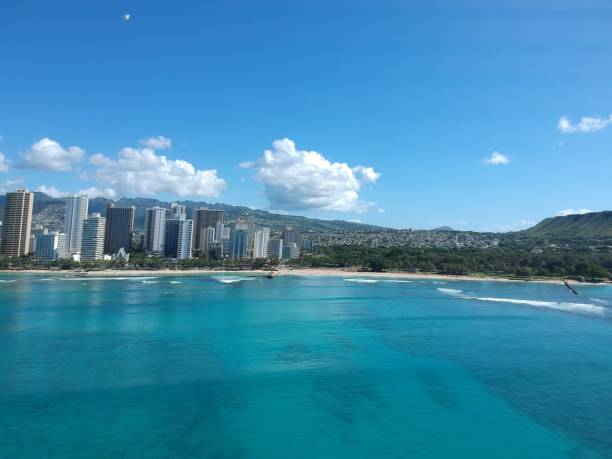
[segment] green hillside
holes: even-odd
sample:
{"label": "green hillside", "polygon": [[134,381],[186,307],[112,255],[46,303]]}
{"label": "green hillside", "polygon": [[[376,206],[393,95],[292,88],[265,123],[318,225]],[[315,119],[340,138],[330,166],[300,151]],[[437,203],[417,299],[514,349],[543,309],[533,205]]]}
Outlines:
{"label": "green hillside", "polygon": [[521,233],[529,236],[538,237],[549,237],[569,239],[574,238],[608,238],[612,237],[612,211],[605,211],[601,212],[595,212],[579,215],[580,214],[557,217],[553,217],[545,219],[533,227]]}

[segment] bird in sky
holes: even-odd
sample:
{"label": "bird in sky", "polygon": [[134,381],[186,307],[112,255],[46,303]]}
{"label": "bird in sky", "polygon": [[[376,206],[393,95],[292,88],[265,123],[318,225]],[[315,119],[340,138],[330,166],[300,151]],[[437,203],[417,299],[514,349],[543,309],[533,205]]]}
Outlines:
{"label": "bird in sky", "polygon": [[131,14],[126,14],[122,15],[122,19],[125,23],[126,22],[130,21],[131,17]]}

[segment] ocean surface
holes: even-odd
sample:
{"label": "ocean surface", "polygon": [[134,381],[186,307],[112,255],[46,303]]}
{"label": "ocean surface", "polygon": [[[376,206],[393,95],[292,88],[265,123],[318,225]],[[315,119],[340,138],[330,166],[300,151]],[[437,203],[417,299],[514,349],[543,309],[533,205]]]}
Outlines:
{"label": "ocean surface", "polygon": [[86,278],[37,275],[0,275],[0,458],[365,458],[384,457],[437,458],[612,458],[612,286],[581,286],[577,297],[560,285],[527,283],[369,279],[345,277],[279,277],[274,280],[236,276],[158,277]]}

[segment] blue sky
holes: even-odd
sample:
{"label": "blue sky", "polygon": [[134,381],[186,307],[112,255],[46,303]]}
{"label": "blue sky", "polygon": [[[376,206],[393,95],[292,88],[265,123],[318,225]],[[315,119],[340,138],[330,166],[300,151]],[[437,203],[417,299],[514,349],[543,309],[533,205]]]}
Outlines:
{"label": "blue sky", "polygon": [[[108,195],[154,195],[164,199],[187,198],[246,205],[316,217],[354,219],[384,226],[426,228],[447,224],[460,229],[515,230],[567,209],[610,210],[612,191],[612,38],[612,3],[604,1],[508,2],[474,1],[285,1],[191,1],[3,2],[0,16],[0,189],[43,186],[57,194],[85,190]],[[498,151],[497,164],[486,163]]]}

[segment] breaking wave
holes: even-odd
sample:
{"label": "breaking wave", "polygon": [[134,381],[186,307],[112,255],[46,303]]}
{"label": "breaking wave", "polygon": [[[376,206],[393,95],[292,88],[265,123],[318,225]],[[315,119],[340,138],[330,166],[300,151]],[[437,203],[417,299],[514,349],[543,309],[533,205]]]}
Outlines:
{"label": "breaking wave", "polygon": [[462,290],[449,288],[437,288],[437,290],[443,293],[456,296],[460,296],[463,292]]}
{"label": "breaking wave", "polygon": [[15,279],[11,280],[8,280],[0,279],[0,283],[13,283],[17,281]]}
{"label": "breaking wave", "polygon": [[242,276],[213,276],[212,279],[225,284],[232,284],[242,282],[240,281],[245,281],[254,280],[254,278],[250,278]]}
{"label": "breaking wave", "polygon": [[558,302],[507,298],[487,297],[477,297],[464,295],[462,290],[454,289],[438,288],[437,290],[443,293],[461,298],[461,299],[498,303],[504,303],[522,305],[526,305],[538,308],[552,309],[567,312],[602,316],[606,315],[606,307],[585,303],[580,303]]}
{"label": "breaking wave", "polygon": [[57,279],[64,281],[91,281],[110,280],[133,281],[142,281],[146,280],[157,279],[157,277],[155,276],[146,277],[142,276],[118,277],[109,277],[103,276],[95,277],[86,277],[61,277]]}
{"label": "breaking wave", "polygon": [[383,282],[388,283],[411,283],[413,282],[409,280],[395,279],[385,279],[387,280],[383,280]]}
{"label": "breaking wave", "polygon": [[369,284],[376,283],[380,282],[380,280],[374,279],[352,278],[345,278],[344,281],[358,283],[365,283]]}

